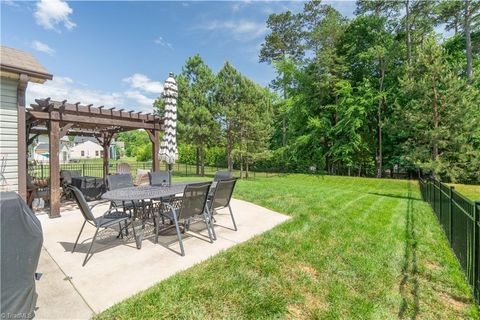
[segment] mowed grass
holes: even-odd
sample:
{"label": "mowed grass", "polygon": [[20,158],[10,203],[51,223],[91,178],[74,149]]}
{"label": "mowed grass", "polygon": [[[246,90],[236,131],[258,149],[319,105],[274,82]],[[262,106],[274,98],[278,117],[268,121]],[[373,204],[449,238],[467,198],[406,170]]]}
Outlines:
{"label": "mowed grass", "polygon": [[455,184],[448,184],[454,187],[458,192],[464,195],[468,198],[474,201],[480,200],[480,185],[475,185]]}
{"label": "mowed grass", "polygon": [[478,319],[479,315],[462,272],[430,207],[421,200],[416,182],[327,176],[289,175],[239,182],[234,196],[291,216],[290,220],[263,234],[225,251],[185,271],[179,273],[97,315],[97,319],[213,319],[222,318],[235,319],[306,318],[331,319]]}

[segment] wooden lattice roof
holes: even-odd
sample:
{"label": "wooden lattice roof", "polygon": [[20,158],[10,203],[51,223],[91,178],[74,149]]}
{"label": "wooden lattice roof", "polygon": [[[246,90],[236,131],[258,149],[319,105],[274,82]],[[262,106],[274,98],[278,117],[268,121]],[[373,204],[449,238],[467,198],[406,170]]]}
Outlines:
{"label": "wooden lattice roof", "polygon": [[107,108],[103,106],[95,107],[91,104],[87,105],[79,103],[70,103],[66,101],[55,101],[47,98],[45,99],[36,99],[36,104],[31,104],[31,108],[26,110],[27,116],[27,128],[30,134],[44,134],[48,132],[48,121],[59,121],[64,135],[74,135],[95,136],[105,132],[114,133],[138,129],[144,129],[150,131],[155,131],[162,130],[162,118],[157,114],[129,111],[123,109]]}

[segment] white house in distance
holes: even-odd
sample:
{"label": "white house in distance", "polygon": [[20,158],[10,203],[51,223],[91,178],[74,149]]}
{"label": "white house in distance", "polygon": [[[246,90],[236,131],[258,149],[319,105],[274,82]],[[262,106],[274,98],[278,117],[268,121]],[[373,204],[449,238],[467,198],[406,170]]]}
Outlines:
{"label": "white house in distance", "polygon": [[102,158],[103,156],[103,147],[99,145],[99,144],[89,140],[86,141],[78,144],[77,144],[71,148],[70,157],[71,160],[78,160],[87,159]]}
{"label": "white house in distance", "polygon": [[16,191],[26,200],[26,175],[27,157],[25,101],[26,89],[29,82],[43,83],[47,80],[51,80],[53,77],[35,58],[32,54],[12,48],[0,46],[0,66],[1,82],[0,89],[1,93],[0,98],[0,161],[2,161],[2,176],[5,180],[2,179],[2,184],[5,182],[9,190]]}
{"label": "white house in distance", "polygon": [[[72,141],[68,136],[65,136],[60,139],[59,155],[60,163],[68,163],[72,161],[77,161],[87,159],[99,159],[103,157],[103,148],[94,137],[89,137],[75,136]],[[47,135],[39,135],[36,139],[36,143],[29,150],[29,161],[34,161],[38,163],[49,163],[49,140]],[[109,151],[109,158],[113,160],[117,160],[116,153],[117,147],[120,151],[120,154],[124,153],[124,143],[120,141],[116,142],[112,140]]]}

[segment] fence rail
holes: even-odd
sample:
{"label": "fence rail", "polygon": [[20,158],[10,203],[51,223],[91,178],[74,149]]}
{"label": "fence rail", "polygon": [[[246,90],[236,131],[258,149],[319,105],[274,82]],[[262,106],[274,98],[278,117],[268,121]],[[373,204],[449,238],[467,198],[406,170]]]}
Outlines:
{"label": "fence rail", "polygon": [[450,245],[458,260],[472,289],[476,303],[480,305],[480,201],[475,202],[471,201],[457,191],[452,187],[432,178],[424,179],[420,178],[419,181],[422,198],[430,204],[436,215],[438,220],[443,228]]}
{"label": "fence rail", "polygon": [[[103,163],[67,163],[65,164],[60,164],[60,170],[79,170],[83,176],[92,176],[103,177]],[[45,179],[49,178],[49,164],[28,164],[28,172],[30,176],[40,179]],[[195,165],[175,163],[173,169],[173,175],[186,177],[189,176],[197,176]],[[130,166],[132,176],[135,176],[137,169],[151,170],[152,166],[152,162],[134,162],[128,163]],[[249,177],[264,176],[266,177],[279,175],[275,170],[261,171],[251,168],[249,173]],[[220,166],[205,166],[204,172],[206,176],[213,176],[216,171],[228,170]],[[118,163],[114,163],[109,165],[109,173],[116,173]],[[233,172],[234,176],[240,176],[240,171],[236,169]]]}

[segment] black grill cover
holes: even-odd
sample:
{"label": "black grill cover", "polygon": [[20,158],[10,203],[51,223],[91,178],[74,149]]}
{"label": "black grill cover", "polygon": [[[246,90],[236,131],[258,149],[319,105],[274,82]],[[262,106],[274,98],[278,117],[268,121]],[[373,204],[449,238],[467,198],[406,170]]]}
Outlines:
{"label": "black grill cover", "polygon": [[39,260],[43,239],[41,224],[38,219],[16,192],[0,192],[1,252],[1,291],[0,312],[2,318],[30,318],[33,316],[37,298],[37,294],[35,288],[35,274]]}

